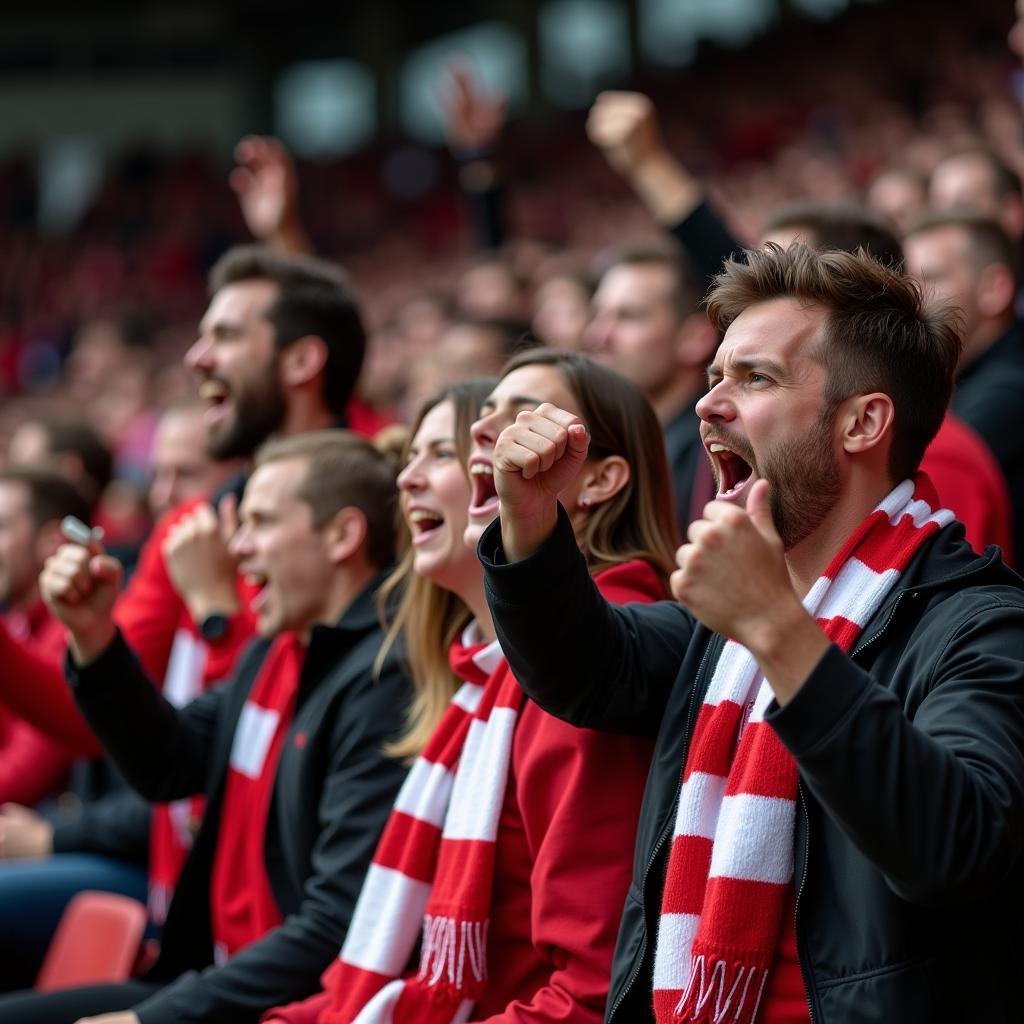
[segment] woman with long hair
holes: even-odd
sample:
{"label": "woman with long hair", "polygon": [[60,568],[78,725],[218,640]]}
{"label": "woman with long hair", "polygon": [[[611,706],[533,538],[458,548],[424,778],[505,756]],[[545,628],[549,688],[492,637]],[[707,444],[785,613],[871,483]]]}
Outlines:
{"label": "woman with long hair", "polygon": [[[370,869],[341,954],[324,976],[325,991],[309,1000],[273,1011],[264,1019],[281,1024],[425,1024],[478,1021],[500,1024],[598,1024],[603,1013],[616,931],[630,876],[634,835],[651,749],[649,741],[571,728],[527,701],[498,651],[484,600],[482,569],[475,563],[473,592],[460,572],[457,591],[468,614],[449,618],[450,664],[462,682],[438,720],[438,701],[424,699],[413,711],[405,751],[411,755],[431,721],[436,723],[407,777]],[[538,349],[515,357],[483,404],[468,462],[472,483],[464,548],[475,555],[477,537],[498,512],[490,470],[494,442],[519,412],[547,401],[578,414],[593,435],[588,464],[571,490],[561,496],[600,590],[612,601],[651,601],[664,598],[674,550],[673,515],[661,431],[647,400],[631,383],[584,356]],[[400,479],[402,506],[422,571],[429,568],[424,553],[439,535],[440,489],[421,461],[429,445],[424,418],[413,440],[410,459]],[[443,642],[438,630],[413,639],[414,612],[408,608],[404,634],[414,669],[426,646]],[[454,589],[457,581],[434,574],[431,579]]]}

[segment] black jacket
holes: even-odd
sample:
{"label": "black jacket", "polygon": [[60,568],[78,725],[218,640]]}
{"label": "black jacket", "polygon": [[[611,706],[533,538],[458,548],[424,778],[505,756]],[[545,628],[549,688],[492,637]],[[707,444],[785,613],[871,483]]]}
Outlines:
{"label": "black jacket", "polygon": [[256,1022],[266,1009],[316,992],[320,974],[338,952],[368,865],[406,769],[382,753],[382,745],[401,729],[411,690],[394,656],[388,659],[378,680],[372,670],[382,637],[370,586],[334,627],[315,626],[303,665],[294,717],[280,755],[265,838],[267,873],[284,923],[219,967],[213,965],[209,894],[227,767],[239,715],[271,642],[258,639],[244,652],[231,679],[210,690],[179,711],[159,695],[120,636],[98,659],[79,669],[68,661],[68,672],[79,706],[129,781],[147,800],[167,801],[202,792],[208,801],[203,823],[184,866],[163,931],[161,956],[147,978],[168,984],[134,1009],[143,1024]]}
{"label": "black jacket", "polygon": [[[1024,814],[1024,585],[993,553],[977,557],[962,539],[962,526],[953,523],[924,546],[866,628],[851,657],[832,646],[795,697],[782,709],[773,703],[767,718],[798,763],[800,784],[795,841],[798,949],[815,1024],[974,1024],[1022,1020],[1019,974],[1024,957],[1021,923]],[[503,564],[498,523],[480,539],[487,591],[502,647],[523,688],[546,710],[580,726],[658,737],[640,820],[634,872],[617,945],[606,1019],[621,1024],[651,1021],[652,961],[664,872],[685,756],[696,713],[723,642],[674,602],[618,608],[605,603],[592,585],[563,512],[555,535],[531,557],[513,565]]]}
{"label": "black jacket", "polygon": [[1024,331],[1021,324],[1016,323],[960,373],[951,402],[951,410],[980,435],[993,453],[1005,476],[1010,494],[1013,520],[1014,565],[1024,566]]}

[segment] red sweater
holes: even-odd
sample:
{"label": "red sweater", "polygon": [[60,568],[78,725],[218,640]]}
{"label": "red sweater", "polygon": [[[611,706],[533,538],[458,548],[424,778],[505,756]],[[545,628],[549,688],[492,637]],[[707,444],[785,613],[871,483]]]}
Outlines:
{"label": "red sweater", "polygon": [[[496,1024],[601,1024],[621,910],[630,881],[637,820],[653,747],[652,741],[577,729],[557,720],[526,699],[516,725],[509,778],[496,841],[496,867],[487,950],[488,983],[471,1019]],[[605,598],[618,603],[664,599],[665,590],[649,565],[634,561],[602,573],[595,578]],[[328,999],[322,992],[305,1001],[274,1010],[264,1019],[298,1024],[315,1024]]]}
{"label": "red sweater", "polygon": [[921,467],[933,482],[943,505],[953,511],[966,528],[966,538],[979,553],[989,544],[1000,545],[1005,563],[1013,565],[1011,506],[1006,482],[995,458],[983,440],[972,428],[948,412],[933,442],[926,451]]}
{"label": "red sweater", "polygon": [[[31,806],[56,791],[65,782],[72,758],[65,748],[9,709],[0,706],[0,803],[13,802]],[[64,648],[64,631],[62,626],[49,612],[40,599],[26,612],[11,611],[4,618],[11,644],[30,650],[53,666],[59,666]],[[9,671],[5,660],[4,671]]]}

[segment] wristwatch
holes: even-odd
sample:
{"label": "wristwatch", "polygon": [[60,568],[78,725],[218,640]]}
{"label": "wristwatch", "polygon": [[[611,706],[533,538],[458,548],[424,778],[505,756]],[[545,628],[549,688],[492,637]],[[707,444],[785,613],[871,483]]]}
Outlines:
{"label": "wristwatch", "polygon": [[214,612],[205,616],[199,625],[199,634],[207,641],[212,642],[220,639],[227,633],[229,626],[229,617],[221,612]]}

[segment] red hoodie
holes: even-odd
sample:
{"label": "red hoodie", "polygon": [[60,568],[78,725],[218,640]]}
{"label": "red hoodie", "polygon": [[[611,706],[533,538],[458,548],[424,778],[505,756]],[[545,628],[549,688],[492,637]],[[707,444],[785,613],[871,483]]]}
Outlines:
{"label": "red hoodie", "polygon": [[[497,836],[495,878],[488,936],[488,982],[471,1020],[493,1024],[601,1024],[621,911],[631,876],[635,830],[653,746],[649,740],[578,729],[557,720],[526,699],[516,725],[508,784]],[[605,598],[616,603],[651,602],[667,596],[655,573],[646,563],[631,562],[600,573],[595,579]],[[316,1024],[329,999],[325,992],[270,1012],[263,1019],[299,1024]]]}

